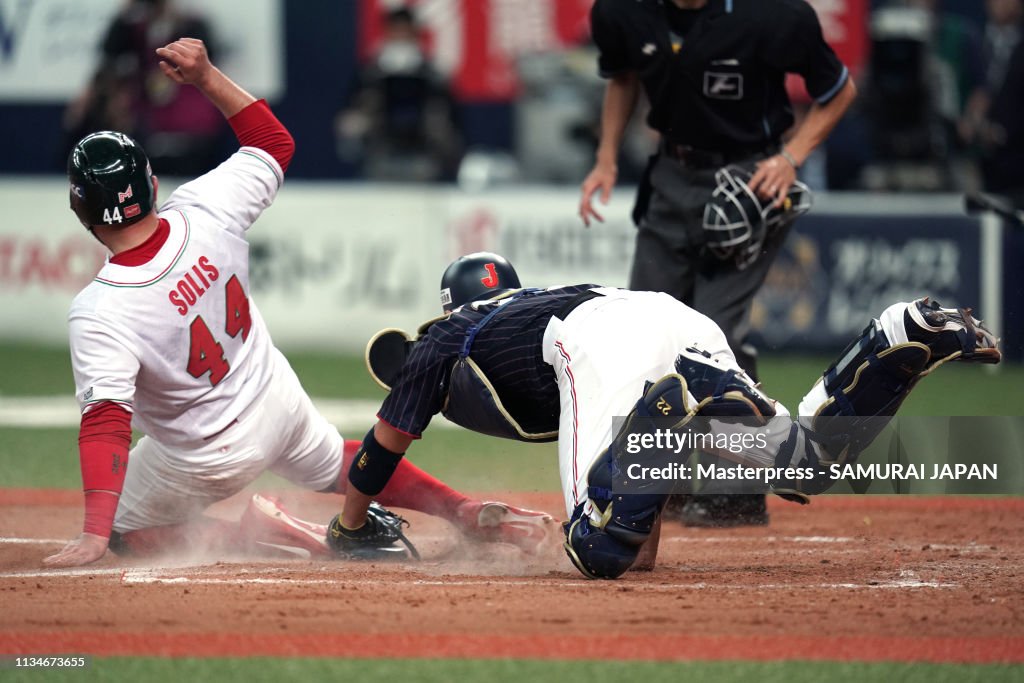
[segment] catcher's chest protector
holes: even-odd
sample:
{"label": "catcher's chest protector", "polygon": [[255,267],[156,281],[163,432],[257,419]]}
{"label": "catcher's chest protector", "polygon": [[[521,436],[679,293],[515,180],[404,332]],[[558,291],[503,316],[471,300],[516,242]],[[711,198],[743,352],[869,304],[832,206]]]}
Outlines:
{"label": "catcher's chest protector", "polygon": [[[552,416],[550,424],[545,424],[541,432],[527,432],[504,406],[493,384],[470,356],[473,344],[478,334],[494,317],[500,309],[496,307],[467,331],[460,356],[454,365],[449,378],[449,388],[442,414],[451,421],[470,430],[493,436],[531,442],[556,441],[558,436],[558,415]],[[523,297],[531,296],[541,290],[533,289],[518,290],[507,298],[506,302]]]}
{"label": "catcher's chest protector", "polygon": [[549,428],[541,432],[526,432],[504,406],[493,385],[481,369],[468,355],[457,360],[450,374],[448,392],[442,413],[448,420],[470,430],[492,436],[530,442],[545,442],[558,440],[558,415],[553,415]]}

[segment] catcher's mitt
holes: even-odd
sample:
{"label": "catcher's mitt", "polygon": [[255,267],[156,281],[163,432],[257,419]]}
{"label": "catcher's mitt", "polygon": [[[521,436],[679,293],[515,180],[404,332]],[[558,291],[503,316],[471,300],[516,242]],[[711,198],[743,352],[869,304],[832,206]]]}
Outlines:
{"label": "catcher's mitt", "polygon": [[387,328],[376,333],[368,342],[365,352],[365,361],[371,376],[377,384],[389,392],[416,342],[405,331],[395,328]]}
{"label": "catcher's mitt", "polygon": [[[371,504],[367,512],[366,524],[355,530],[347,530],[341,523],[341,515],[336,515],[327,527],[327,543],[337,554],[348,559],[370,560],[401,560],[411,556],[415,561],[420,559],[419,553],[402,531],[403,526],[409,526],[406,520],[375,502]],[[404,547],[398,546],[399,541]]]}

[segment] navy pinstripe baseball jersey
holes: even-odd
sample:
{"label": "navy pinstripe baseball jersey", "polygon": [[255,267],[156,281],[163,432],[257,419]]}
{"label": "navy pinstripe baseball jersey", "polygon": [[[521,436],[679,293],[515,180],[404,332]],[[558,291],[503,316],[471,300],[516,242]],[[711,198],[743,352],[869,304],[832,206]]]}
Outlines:
{"label": "navy pinstripe baseball jersey", "polygon": [[506,408],[526,430],[544,431],[539,427],[559,421],[559,390],[553,370],[543,359],[541,344],[546,327],[551,317],[581,294],[598,285],[585,284],[529,292],[507,301],[464,306],[430,327],[425,336],[419,339],[395,381],[378,414],[378,418],[398,430],[415,437],[420,437],[434,415],[441,411],[447,392],[446,384],[453,365],[458,358],[469,330],[497,307],[497,311],[475,337],[470,355],[492,383]]}

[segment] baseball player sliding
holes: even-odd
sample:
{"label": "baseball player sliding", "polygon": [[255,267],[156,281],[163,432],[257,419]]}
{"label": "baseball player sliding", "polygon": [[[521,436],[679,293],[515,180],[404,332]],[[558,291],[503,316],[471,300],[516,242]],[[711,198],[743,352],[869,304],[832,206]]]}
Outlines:
{"label": "baseball player sliding", "polygon": [[[84,532],[43,563],[53,566],[83,565],[101,558],[109,547],[117,552],[171,551],[185,547],[234,552],[276,546],[312,554],[327,554],[326,527],[295,519],[271,500],[255,496],[240,524],[201,516],[205,507],[240,491],[267,470],[312,490],[346,492],[348,466],[359,442],[348,443],[316,411],[284,356],[276,349],[250,291],[246,232],[276,197],[295,147],[291,136],[264,101],[257,100],[210,63],[202,41],[185,37],[156,50],[163,73],[177,84],[194,86],[224,113],[241,147],[217,168],[177,189],[157,211],[158,181],[143,150],[126,135],[108,131],[89,134],[74,147],[68,162],[71,207],[85,227],[112,253],[94,280],[74,299],[69,316],[70,343],[77,398],[82,410],[79,446],[85,501]],[[543,514],[468,498],[404,461],[377,498],[379,502],[442,516],[471,538],[515,543],[530,551],[543,540],[550,518]],[[359,541],[338,547],[348,555],[375,558],[395,550],[375,547],[378,535],[401,536],[398,517],[375,505]],[[145,434],[129,454],[132,424]]]}
{"label": "baseball player sliding", "polygon": [[[658,521],[668,495],[640,484],[629,490],[617,489],[618,460],[637,426],[652,417],[665,418],[682,427],[693,417],[758,419],[764,439],[735,458],[739,465],[817,470],[828,462],[853,462],[885,423],[871,418],[892,415],[919,380],[948,360],[994,363],[1001,359],[995,338],[965,309],[946,309],[927,299],[891,305],[832,364],[799,404],[799,420],[766,418],[790,416],[784,406],[763,395],[738,365],[723,332],[712,320],[666,294],[581,285],[544,289],[523,289],[511,264],[497,254],[477,253],[453,261],[441,279],[441,300],[447,316],[427,324],[414,341],[387,331],[372,340],[368,355],[372,373],[390,390],[348,476],[350,487],[342,512],[329,524],[331,542],[360,537],[370,499],[388,485],[406,450],[438,411],[457,424],[486,434],[522,440],[558,440],[559,466],[568,521],[563,526],[569,559],[586,577],[615,578],[635,564],[645,543],[656,538]],[[799,499],[826,489],[831,480],[789,481],[780,494]],[[613,416],[628,417],[616,433]],[[654,549],[647,545],[646,561],[652,563]]]}

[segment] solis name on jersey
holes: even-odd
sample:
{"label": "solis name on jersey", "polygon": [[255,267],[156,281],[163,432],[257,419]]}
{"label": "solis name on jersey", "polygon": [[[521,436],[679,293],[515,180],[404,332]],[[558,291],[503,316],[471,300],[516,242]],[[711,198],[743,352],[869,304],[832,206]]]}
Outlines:
{"label": "solis name on jersey", "polygon": [[191,267],[191,272],[186,272],[183,277],[179,279],[175,287],[168,295],[169,300],[176,308],[181,315],[185,316],[190,308],[209,290],[211,283],[216,281],[219,277],[219,271],[206,256],[201,256]]}

